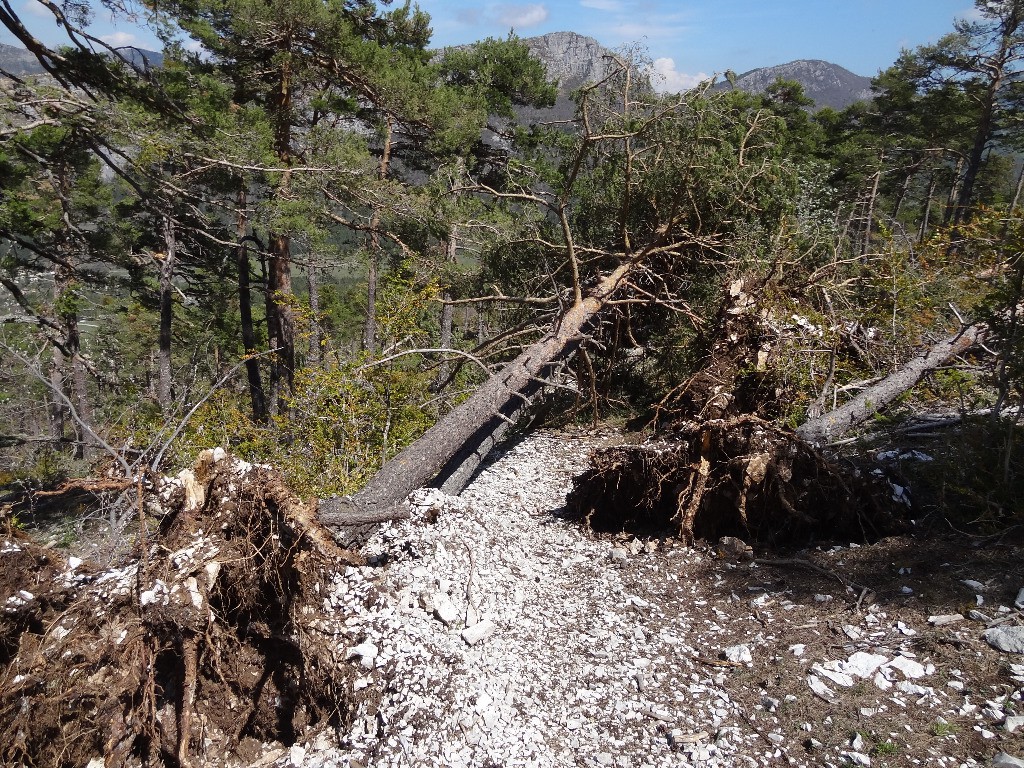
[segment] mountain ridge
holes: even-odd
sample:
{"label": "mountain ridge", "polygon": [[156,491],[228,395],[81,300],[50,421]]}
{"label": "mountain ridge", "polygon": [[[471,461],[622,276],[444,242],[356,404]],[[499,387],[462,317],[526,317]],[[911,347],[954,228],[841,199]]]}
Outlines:
{"label": "mountain ridge", "polygon": [[[585,83],[600,80],[607,71],[606,58],[612,51],[593,38],[571,31],[560,31],[522,39],[535,57],[545,64],[551,80],[558,80],[559,88],[556,106],[537,115],[549,120],[571,118],[574,108],[570,94]],[[841,109],[855,102],[872,99],[870,78],[858,75],[837,64],[819,59],[799,59],[785,64],[756,68],[735,77],[735,88],[752,93],[762,93],[779,78],[796,81],[803,85],[806,95],[815,101],[815,108],[829,107]],[[0,68],[17,77],[41,74],[43,69],[33,55],[23,48],[0,43]],[[131,61],[144,60],[158,66],[162,60],[162,54],[137,48],[120,49]],[[724,80],[714,87],[720,91],[732,87]]]}
{"label": "mountain ridge", "polygon": [[[873,97],[870,78],[856,74],[837,64],[819,59],[800,59],[783,64],[752,69],[736,76],[734,88],[751,93],[762,93],[778,79],[798,81],[804,88],[805,95],[814,100],[816,109],[827,107],[839,110],[859,101],[867,101]],[[721,90],[729,89],[730,85],[727,81],[716,84],[715,88]]]}

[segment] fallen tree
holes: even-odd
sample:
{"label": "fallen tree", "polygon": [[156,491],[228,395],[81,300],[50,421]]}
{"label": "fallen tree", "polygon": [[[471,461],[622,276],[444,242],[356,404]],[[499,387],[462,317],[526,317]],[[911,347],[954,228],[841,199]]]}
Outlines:
{"label": "fallen tree", "polygon": [[[699,264],[707,264],[724,252],[739,213],[757,210],[761,185],[775,185],[782,176],[771,136],[772,124],[691,93],[665,100],[654,97],[632,63],[614,57],[607,78],[582,90],[578,120],[579,134],[557,183],[537,181],[531,190],[511,180],[501,189],[469,182],[457,192],[485,196],[534,229],[516,240],[525,252],[539,254],[537,265],[556,265],[537,275],[514,263],[514,270],[527,273],[541,294],[525,294],[515,298],[502,294],[480,299],[537,308],[538,337],[425,434],[387,462],[365,487],[352,496],[319,500],[319,519],[338,531],[358,535],[357,528],[406,515],[401,503],[411,491],[431,481],[451,492],[462,488],[488,451],[544,385],[553,367],[573,354],[588,337],[599,314],[613,307],[655,302],[669,311],[696,318],[676,284],[693,278]],[[725,144],[703,132],[704,123],[724,120],[737,141]],[[607,217],[609,223],[584,242],[580,229],[595,229],[592,217]],[[719,172],[702,186],[696,183],[712,164]],[[610,167],[622,170],[616,178],[606,177]],[[581,198],[592,207],[582,211]]]}
{"label": "fallen tree", "polygon": [[725,535],[763,544],[805,543],[824,536],[844,540],[872,539],[906,530],[905,509],[886,476],[854,471],[829,459],[791,432],[750,414],[737,417],[685,423],[666,440],[643,445],[617,446],[596,451],[591,458],[591,469],[576,479],[566,504],[566,515],[598,531],[655,535],[670,530],[689,543],[700,539],[714,541]]}
{"label": "fallen tree", "polygon": [[813,445],[826,445],[859,426],[908,391],[926,374],[965,352],[982,341],[989,330],[984,323],[976,323],[964,327],[955,334],[925,349],[910,359],[898,370],[862,391],[840,407],[804,422],[795,432],[799,437]]}
{"label": "fallen tree", "polygon": [[719,313],[714,342],[704,368],[663,399],[660,408],[676,418],[661,427],[662,439],[647,445],[606,448],[591,456],[591,469],[577,479],[567,501],[567,515],[599,531],[645,532],[671,530],[685,540],[737,537],[760,544],[805,544],[816,539],[871,540],[909,529],[910,500],[904,481],[882,468],[824,453],[820,448],[860,426],[905,393],[924,376],[980,342],[987,330],[985,324],[973,324],[910,357],[901,367],[831,412],[810,419],[793,431],[757,415],[772,408],[770,387],[750,385],[761,377],[756,360],[765,361],[772,354],[790,354],[794,345],[766,327],[743,291],[735,287]]}
{"label": "fallen tree", "polygon": [[622,285],[638,258],[622,265],[604,279],[594,291],[567,311],[547,334],[486,381],[475,393],[392,459],[354,496],[320,500],[319,519],[330,527],[366,525],[408,516],[401,503],[411,491],[433,481],[450,492],[461,490],[484,457],[501,438],[543,383],[545,370],[570,354],[580,341],[588,324]]}

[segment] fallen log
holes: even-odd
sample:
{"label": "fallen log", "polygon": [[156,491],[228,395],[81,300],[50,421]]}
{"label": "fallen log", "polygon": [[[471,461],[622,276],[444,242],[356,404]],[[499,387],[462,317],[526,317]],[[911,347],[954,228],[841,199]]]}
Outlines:
{"label": "fallen log", "polygon": [[587,326],[618,290],[632,269],[646,254],[640,254],[623,263],[603,278],[589,294],[569,308],[546,334],[491,377],[468,399],[458,406],[392,459],[355,495],[319,500],[318,513],[321,522],[337,530],[369,525],[409,516],[402,502],[414,490],[434,481],[448,492],[457,492],[466,484],[475,469],[536,393],[548,368],[571,354],[582,340]]}
{"label": "fallen log", "polygon": [[807,421],[797,428],[796,434],[810,444],[820,446],[827,445],[864,422],[901,396],[917,383],[925,373],[935,369],[981,342],[988,330],[986,325],[978,323],[964,327],[957,333],[928,348],[908,361],[903,367],[863,391],[842,406],[820,416]]}

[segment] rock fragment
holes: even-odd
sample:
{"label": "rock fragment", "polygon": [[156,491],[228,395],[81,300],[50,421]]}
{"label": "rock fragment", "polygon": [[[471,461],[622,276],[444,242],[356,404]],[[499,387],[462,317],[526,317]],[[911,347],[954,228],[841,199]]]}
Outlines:
{"label": "rock fragment", "polygon": [[1005,730],[1009,733],[1013,733],[1020,729],[1024,728],[1024,716],[1007,716],[1003,724]]}
{"label": "rock fragment", "polygon": [[379,652],[378,647],[372,643],[368,642],[364,642],[350,649],[347,654],[347,658],[358,658],[363,666],[368,668],[373,667],[376,658]]}
{"label": "rock fragment", "polygon": [[492,636],[497,628],[494,622],[488,619],[484,619],[460,632],[464,641],[472,647]]}
{"label": "rock fragment", "polygon": [[861,766],[870,767],[872,763],[870,757],[866,754],[854,751],[845,751],[840,754],[846,763]]}
{"label": "rock fragment", "polygon": [[927,673],[925,667],[918,662],[903,656],[898,656],[884,665],[885,668],[890,668],[898,670],[903,674],[906,679],[916,679],[925,676]]}
{"label": "rock fragment", "polygon": [[458,608],[446,593],[440,592],[434,595],[433,600],[434,605],[433,614],[447,627],[451,627],[458,623],[461,614]]}
{"label": "rock fragment", "polygon": [[723,650],[723,654],[726,660],[734,663],[751,664],[753,660],[752,652],[749,646],[744,644],[737,645],[728,647]]}
{"label": "rock fragment", "polygon": [[994,627],[984,632],[983,637],[993,648],[1008,653],[1024,654],[1024,627]]}
{"label": "rock fragment", "polygon": [[815,675],[808,675],[807,681],[809,686],[814,694],[827,701],[831,701],[836,696],[835,692],[831,689]]}

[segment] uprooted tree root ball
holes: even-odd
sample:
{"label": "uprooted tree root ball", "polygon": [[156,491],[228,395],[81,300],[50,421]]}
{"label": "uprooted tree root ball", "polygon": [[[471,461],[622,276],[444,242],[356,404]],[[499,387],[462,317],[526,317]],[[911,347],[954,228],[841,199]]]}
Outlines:
{"label": "uprooted tree root ball", "polygon": [[672,531],[688,541],[734,536],[765,544],[805,543],[814,539],[872,540],[907,528],[900,514],[907,510],[893,499],[893,488],[884,478],[837,465],[796,436],[761,419],[750,416],[681,425],[669,441],[637,446],[620,446],[596,451],[591,458],[592,468],[578,478],[567,500],[567,516],[584,521],[596,531]]}
{"label": "uprooted tree root ball", "polygon": [[136,764],[184,766],[252,762],[264,741],[292,744],[307,727],[345,728],[353,705],[351,676],[326,634],[315,623],[331,574],[356,558],[336,546],[274,472],[208,452],[185,481],[149,495],[145,508],[161,507],[160,518],[149,517],[150,532],[135,559],[118,569],[91,573],[74,557],[68,561],[15,535],[0,542],[0,584],[11,597],[0,609],[0,756],[3,765],[82,766],[101,756],[107,768]]}

